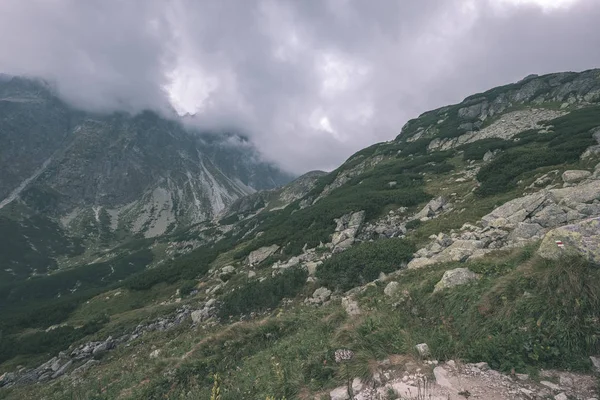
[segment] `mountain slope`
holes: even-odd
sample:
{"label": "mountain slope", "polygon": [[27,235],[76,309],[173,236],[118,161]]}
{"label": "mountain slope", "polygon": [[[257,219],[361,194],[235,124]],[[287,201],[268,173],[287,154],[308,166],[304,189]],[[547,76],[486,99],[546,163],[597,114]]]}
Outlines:
{"label": "mountain slope", "polygon": [[[462,103],[429,112],[409,122],[395,140],[365,148],[328,175],[310,174],[278,190],[254,193],[233,202],[220,218],[148,240],[125,243],[88,268],[107,272],[105,286],[72,275],[76,268],[16,285],[0,286],[0,302],[8,311],[0,320],[5,333],[1,370],[11,373],[0,379],[8,398],[59,398],[73,394],[114,398],[209,398],[213,386],[220,389],[223,399],[256,398],[348,398],[352,392],[368,399],[431,393],[441,399],[459,399],[469,395],[495,399],[568,397],[590,399],[599,392],[592,373],[600,350],[600,268],[600,241],[597,230],[600,208],[600,70],[536,76],[465,99]],[[33,311],[44,301],[63,311],[41,317]],[[45,331],[54,324],[64,324],[60,335]],[[111,280],[110,268],[128,278]],[[54,377],[53,364],[64,371]],[[28,363],[20,372],[17,363]],[[69,294],[78,279],[82,282]]]}
{"label": "mountain slope", "polygon": [[[42,244],[36,239],[55,235],[56,229],[46,229],[60,221],[61,235],[85,240],[88,246],[103,247],[132,236],[154,237],[196,223],[212,219],[237,199],[260,189],[270,189],[290,180],[292,176],[261,160],[257,151],[248,143],[240,144],[235,135],[202,135],[184,128],[180,123],[162,118],[149,111],[134,116],[125,114],[91,114],[74,109],[61,101],[44,82],[15,77],[0,82],[0,166],[3,176],[0,182],[0,216],[9,227],[11,223],[21,224],[27,217],[18,215],[22,210],[27,215],[37,215],[39,229],[47,232],[20,239],[35,251]],[[40,266],[21,259],[23,267],[32,271]],[[59,252],[50,258],[41,257],[49,266],[54,265]],[[7,261],[5,269],[13,267],[20,262],[18,257]]]}

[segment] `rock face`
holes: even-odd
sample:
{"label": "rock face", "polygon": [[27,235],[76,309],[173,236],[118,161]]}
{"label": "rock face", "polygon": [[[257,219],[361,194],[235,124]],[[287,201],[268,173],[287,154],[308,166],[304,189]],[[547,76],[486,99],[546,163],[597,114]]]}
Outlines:
{"label": "rock face", "polygon": [[443,210],[447,204],[447,200],[443,197],[437,197],[429,202],[421,211],[414,216],[414,219],[425,221],[435,216]]}
{"label": "rock face", "polygon": [[564,226],[554,229],[546,234],[540,246],[538,252],[541,257],[549,259],[557,259],[565,254],[578,254],[595,263],[600,263],[600,217],[595,217],[578,223]]}
{"label": "rock face", "polygon": [[435,285],[434,292],[440,291],[444,289],[453,287],[465,284],[471,281],[479,278],[479,276],[466,268],[459,268],[451,270],[445,272],[441,280]]}
{"label": "rock face", "polygon": [[332,237],[332,244],[334,252],[342,251],[350,247],[354,242],[356,236],[364,221],[365,215],[365,211],[359,211],[354,213],[345,215],[335,220],[337,225],[334,233]]}
{"label": "rock face", "polygon": [[248,257],[248,262],[251,267],[263,261],[280,249],[278,245],[270,245],[272,246],[264,247],[260,248],[251,252]]}
{"label": "rock face", "polygon": [[567,170],[562,174],[562,178],[565,183],[576,183],[581,181],[591,176],[592,174],[591,172],[583,170]]}

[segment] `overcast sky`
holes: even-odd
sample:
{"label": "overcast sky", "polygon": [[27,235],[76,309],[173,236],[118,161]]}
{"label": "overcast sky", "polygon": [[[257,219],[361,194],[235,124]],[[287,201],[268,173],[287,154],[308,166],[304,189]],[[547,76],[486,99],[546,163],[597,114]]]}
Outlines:
{"label": "overcast sky", "polygon": [[265,157],[294,172],[334,168],[354,152],[373,143],[394,138],[406,121],[427,110],[460,101],[471,94],[533,74],[600,67],[600,0],[0,0],[0,72],[21,75],[36,75],[54,81],[65,99],[80,108],[108,111],[123,109],[134,112],[147,108],[165,111],[172,105],[181,113],[196,113],[195,121],[204,128],[237,130],[251,137]]}

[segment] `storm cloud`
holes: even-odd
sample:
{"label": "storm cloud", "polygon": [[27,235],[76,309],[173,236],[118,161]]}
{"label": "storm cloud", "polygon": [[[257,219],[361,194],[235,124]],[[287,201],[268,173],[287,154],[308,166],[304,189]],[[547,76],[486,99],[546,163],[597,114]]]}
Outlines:
{"label": "storm cloud", "polygon": [[90,110],[135,112],[149,108],[168,114],[171,109],[196,115],[186,120],[203,129],[237,131],[249,136],[266,158],[293,172],[333,168],[354,152],[375,142],[393,139],[406,121],[427,110],[459,101],[470,94],[523,78],[527,74],[589,69],[600,66],[599,0],[302,0],[88,0],[3,0],[0,4],[0,72],[43,77],[55,83],[60,94],[73,105]]}

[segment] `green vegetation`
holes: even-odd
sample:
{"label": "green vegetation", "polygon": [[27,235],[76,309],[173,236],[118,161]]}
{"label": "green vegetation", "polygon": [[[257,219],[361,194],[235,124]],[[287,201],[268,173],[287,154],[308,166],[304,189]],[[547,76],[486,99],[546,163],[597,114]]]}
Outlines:
{"label": "green vegetation", "polygon": [[262,282],[256,281],[248,282],[236,290],[229,293],[221,299],[222,303],[218,314],[223,318],[254,312],[261,312],[276,307],[283,298],[294,298],[304,286],[308,273],[304,270],[296,268],[291,268],[275,276],[268,278]]}
{"label": "green vegetation", "polygon": [[490,138],[477,141],[460,146],[457,150],[463,150],[463,160],[481,160],[488,151],[501,150],[505,150],[516,145],[514,142],[502,139],[496,138]]}
{"label": "green vegetation", "polygon": [[537,131],[526,131],[516,136],[518,147],[510,148],[497,157],[479,171],[477,178],[481,183],[481,187],[476,191],[480,196],[488,196],[510,190],[524,173],[529,173],[538,168],[568,163],[577,162],[584,150],[595,142],[590,133],[591,129],[600,125],[600,107],[591,107],[574,111],[564,116],[548,122],[548,125],[553,127],[553,132],[547,133],[537,133]]}
{"label": "green vegetation", "polygon": [[400,269],[404,263],[409,262],[415,249],[413,244],[403,239],[389,239],[372,242],[360,243],[341,253],[335,254],[318,267],[316,275],[322,284],[330,288],[344,291],[367,283],[377,278],[381,272],[388,273]]}
{"label": "green vegetation", "polygon": [[42,331],[19,336],[15,335],[11,336],[6,336],[0,335],[0,363],[10,359],[18,355],[23,356],[37,354],[44,354],[51,356],[67,348],[73,343],[100,330],[108,321],[108,317],[104,317],[90,322],[79,328],[75,328],[71,326],[60,326],[46,332]]}

